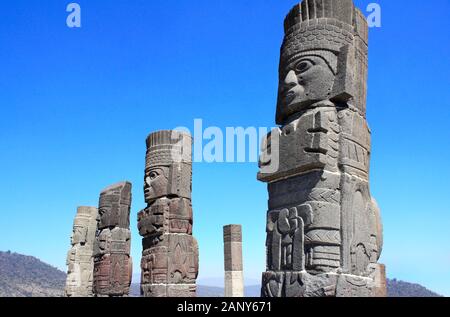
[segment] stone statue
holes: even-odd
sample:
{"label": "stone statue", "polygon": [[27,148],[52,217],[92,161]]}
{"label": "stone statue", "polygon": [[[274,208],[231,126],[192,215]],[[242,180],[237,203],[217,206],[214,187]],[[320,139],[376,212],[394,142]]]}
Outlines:
{"label": "stone statue", "polygon": [[68,272],[65,290],[65,296],[70,297],[93,297],[93,276],[94,260],[93,256],[94,242],[96,234],[97,224],[96,218],[98,213],[97,208],[93,207],[79,207],[74,221],[73,232],[71,239],[71,244],[72,246],[68,254],[67,259]]}
{"label": "stone statue", "polygon": [[381,253],[383,244],[380,212],[369,190],[369,165],[371,146],[371,134],[366,119],[366,86],[368,62],[368,27],[366,19],[350,0],[304,0],[290,11],[285,21],[285,36],[281,51],[279,74],[279,86],[276,122],[280,127],[272,131],[265,139],[260,160],[259,180],[268,183],[269,207],[267,218],[267,271],[263,275],[262,297],[313,297],[386,296],[385,266],[377,263]]}
{"label": "stone statue", "polygon": [[192,236],[193,216],[191,198],[192,176],[192,139],[190,135],[174,131],[161,131],[151,134],[147,139],[147,148],[144,191],[147,208],[138,214],[138,227],[140,234],[143,238],[143,254],[141,262],[142,275],[141,280],[141,294],[146,297],[196,297],[196,280],[198,273],[198,247],[196,239]]}
{"label": "stone statue", "polygon": [[124,182],[109,187],[101,192],[99,201],[98,228],[95,242],[94,253],[95,257],[94,274],[94,292],[97,297],[115,297],[128,296],[132,277],[132,261],[130,253],[131,234],[129,228],[129,220],[132,197],[131,193],[132,185],[128,182]]}
{"label": "stone statue", "polygon": [[225,297],[244,297],[244,285],[243,268],[242,245],[242,226],[238,225],[229,225],[224,227],[223,231],[224,233],[224,256],[225,278]]}

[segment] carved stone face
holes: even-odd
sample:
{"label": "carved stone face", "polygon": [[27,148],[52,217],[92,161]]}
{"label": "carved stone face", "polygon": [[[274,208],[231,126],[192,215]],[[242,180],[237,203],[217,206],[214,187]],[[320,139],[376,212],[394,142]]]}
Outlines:
{"label": "carved stone face", "polygon": [[73,245],[81,243],[82,244],[86,243],[87,233],[87,229],[88,228],[75,226],[73,229],[73,233],[71,239],[71,244]]}
{"label": "carved stone face", "polygon": [[148,202],[164,196],[168,196],[169,174],[170,170],[168,166],[161,166],[159,167],[155,167],[148,170],[145,175],[144,193],[145,197],[145,201]]}
{"label": "carved stone face", "polygon": [[131,191],[132,187],[130,182],[124,182],[112,186],[106,189],[101,193],[99,202],[98,215],[97,222],[98,220],[98,229],[101,230],[110,227],[129,228],[129,216],[131,200]]}
{"label": "carved stone face", "polygon": [[112,218],[113,216],[113,207],[111,203],[104,197],[101,197],[99,207],[97,220],[101,223],[108,223],[108,219]]}
{"label": "carved stone face", "polygon": [[118,208],[120,208],[118,204],[113,204],[110,199],[111,198],[106,195],[105,196],[101,196],[99,205],[98,216],[97,220],[99,223],[99,229],[102,229],[108,226],[117,224],[119,220],[118,218],[120,213]]}
{"label": "carved stone face", "polygon": [[333,88],[335,77],[335,73],[334,68],[337,62],[337,57],[330,53],[325,56],[321,56],[311,51],[281,64],[280,71],[279,92],[278,90],[277,120],[279,123],[284,122],[291,116],[298,112],[303,110],[312,104],[316,102],[329,99]]}

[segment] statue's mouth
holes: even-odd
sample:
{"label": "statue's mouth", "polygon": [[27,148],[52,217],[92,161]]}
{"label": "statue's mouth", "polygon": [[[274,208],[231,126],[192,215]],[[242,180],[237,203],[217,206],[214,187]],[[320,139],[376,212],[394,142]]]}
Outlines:
{"label": "statue's mouth", "polygon": [[292,89],[290,90],[284,94],[283,100],[286,105],[288,105],[292,103],[296,97],[296,92]]}

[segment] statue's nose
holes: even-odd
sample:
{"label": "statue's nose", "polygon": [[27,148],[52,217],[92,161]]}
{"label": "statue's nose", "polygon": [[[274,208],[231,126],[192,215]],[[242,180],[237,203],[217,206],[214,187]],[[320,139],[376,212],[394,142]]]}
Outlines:
{"label": "statue's nose", "polygon": [[286,75],[283,85],[284,90],[289,90],[297,85],[298,85],[298,81],[296,73],[292,70]]}

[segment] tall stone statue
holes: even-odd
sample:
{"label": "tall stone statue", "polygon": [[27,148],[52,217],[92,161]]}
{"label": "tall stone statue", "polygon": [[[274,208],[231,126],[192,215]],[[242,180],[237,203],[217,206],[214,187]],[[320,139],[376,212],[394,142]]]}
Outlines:
{"label": "tall stone statue", "polygon": [[272,131],[265,140],[260,160],[259,180],[268,183],[269,209],[267,216],[267,271],[263,275],[262,295],[266,297],[313,297],[386,296],[385,267],[378,263],[383,243],[380,212],[369,191],[369,165],[371,146],[371,134],[366,119],[366,86],[368,62],[368,27],[366,19],[350,0],[304,0],[290,11],[285,21],[285,36],[281,51],[279,74],[279,89],[276,122],[280,127]]}
{"label": "tall stone statue", "polygon": [[68,272],[65,290],[65,296],[70,297],[93,297],[93,273],[94,263],[93,252],[97,226],[96,218],[98,213],[97,208],[93,207],[79,207],[74,221],[73,232],[71,239],[71,244],[72,246],[68,254],[67,259]]}
{"label": "tall stone statue", "polygon": [[244,284],[243,267],[242,244],[242,225],[229,225],[224,227],[223,231],[224,235],[224,256],[225,278],[225,297],[244,297]]}
{"label": "tall stone statue", "polygon": [[190,135],[174,131],[161,131],[151,134],[147,139],[147,148],[144,191],[147,208],[138,214],[138,227],[140,234],[143,238],[143,253],[141,263],[142,274],[141,281],[141,294],[146,297],[196,297],[196,280],[198,273],[198,247],[196,239],[192,236],[193,216],[191,198],[192,176],[192,139]]}
{"label": "tall stone statue", "polygon": [[128,182],[123,182],[109,187],[101,192],[99,202],[98,228],[94,250],[95,259],[94,274],[94,292],[97,297],[117,297],[128,296],[132,277],[132,260],[130,254],[131,233],[129,228],[130,220],[129,220],[132,197],[131,193],[132,185]]}

